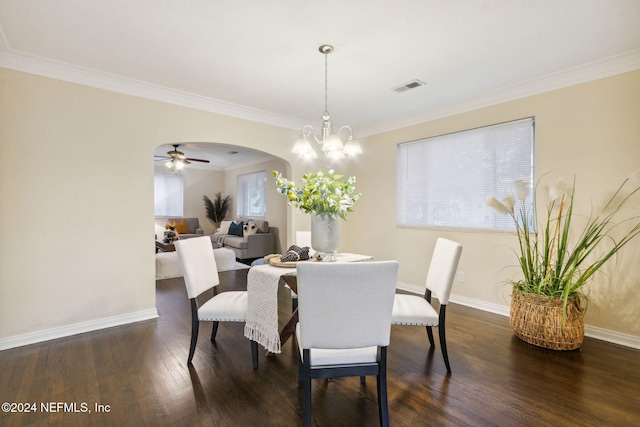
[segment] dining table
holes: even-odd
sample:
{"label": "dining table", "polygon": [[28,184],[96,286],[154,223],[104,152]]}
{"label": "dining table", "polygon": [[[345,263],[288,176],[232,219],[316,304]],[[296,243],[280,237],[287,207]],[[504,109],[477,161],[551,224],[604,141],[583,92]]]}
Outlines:
{"label": "dining table", "polygon": [[[293,312],[290,318],[283,328],[279,331],[278,306],[278,287],[282,284],[288,285],[293,292],[297,292],[297,282],[296,267],[284,262],[283,266],[266,263],[265,264],[252,266],[249,270],[247,278],[247,294],[248,302],[247,315],[244,332],[245,336],[265,347],[269,354],[281,354],[281,346],[293,335],[298,319],[297,307]],[[335,262],[353,262],[371,260],[372,256],[349,253],[337,253]],[[302,262],[327,262],[311,260]]]}

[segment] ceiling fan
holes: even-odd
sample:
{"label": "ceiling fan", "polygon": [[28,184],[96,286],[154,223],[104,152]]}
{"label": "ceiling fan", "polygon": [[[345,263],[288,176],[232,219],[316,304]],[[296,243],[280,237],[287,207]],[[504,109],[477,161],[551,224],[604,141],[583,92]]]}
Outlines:
{"label": "ceiling fan", "polygon": [[162,161],[166,160],[165,165],[173,171],[181,169],[186,165],[194,162],[209,163],[209,160],[193,158],[187,158],[182,151],[179,151],[178,148],[180,144],[173,144],[174,149],[167,152],[167,156],[155,156],[155,161]]}

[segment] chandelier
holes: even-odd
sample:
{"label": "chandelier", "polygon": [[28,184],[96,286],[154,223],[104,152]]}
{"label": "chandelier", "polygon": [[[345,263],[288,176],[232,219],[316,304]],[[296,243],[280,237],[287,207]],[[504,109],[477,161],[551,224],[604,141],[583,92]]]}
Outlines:
{"label": "chandelier", "polygon": [[[302,158],[313,158],[318,157],[310,141],[313,136],[313,140],[322,147],[322,150],[328,158],[335,159],[341,159],[348,155],[354,156],[362,152],[360,145],[354,138],[352,129],[348,126],[341,126],[337,132],[334,131],[328,110],[328,55],[335,49],[330,45],[320,45],[319,52],[325,55],[325,109],[322,115],[322,127],[320,136],[316,135],[314,128],[310,125],[303,126],[301,133],[294,145],[292,152]],[[347,138],[345,143],[340,136],[345,131]]]}

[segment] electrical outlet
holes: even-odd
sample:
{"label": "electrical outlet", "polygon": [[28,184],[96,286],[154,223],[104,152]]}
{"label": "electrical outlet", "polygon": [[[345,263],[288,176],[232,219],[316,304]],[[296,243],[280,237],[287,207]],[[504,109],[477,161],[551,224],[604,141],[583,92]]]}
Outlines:
{"label": "electrical outlet", "polygon": [[457,277],[458,282],[463,283],[465,282],[465,279],[464,272],[460,272],[462,271],[458,272],[458,279]]}

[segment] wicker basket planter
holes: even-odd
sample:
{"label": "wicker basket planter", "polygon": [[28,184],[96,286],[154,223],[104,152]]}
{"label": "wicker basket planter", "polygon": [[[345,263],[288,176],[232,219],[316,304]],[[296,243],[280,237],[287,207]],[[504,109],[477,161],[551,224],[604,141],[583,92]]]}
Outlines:
{"label": "wicker basket planter", "polygon": [[510,322],[516,336],[526,342],[538,346],[555,350],[573,350],[579,348],[583,341],[584,335],[584,311],[577,298],[569,298],[567,305],[567,311],[564,325],[562,321],[562,312],[563,302],[562,298],[544,296],[526,293],[514,289],[511,300],[510,315]]}

